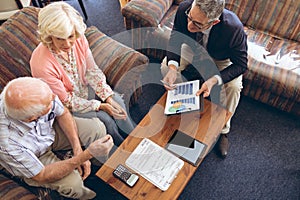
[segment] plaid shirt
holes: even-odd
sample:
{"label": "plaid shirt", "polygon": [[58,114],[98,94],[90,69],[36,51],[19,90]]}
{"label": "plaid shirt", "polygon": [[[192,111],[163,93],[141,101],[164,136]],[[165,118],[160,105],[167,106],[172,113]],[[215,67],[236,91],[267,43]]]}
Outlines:
{"label": "plaid shirt", "polygon": [[43,169],[44,165],[39,161],[38,157],[42,155],[47,151],[54,141],[55,137],[55,132],[52,126],[54,121],[54,117],[62,115],[64,108],[57,96],[53,101],[52,108],[46,115],[42,116],[37,120],[29,123],[24,122],[10,118],[6,113],[1,94],[0,101],[0,161],[2,166],[14,176],[30,178],[36,175]]}

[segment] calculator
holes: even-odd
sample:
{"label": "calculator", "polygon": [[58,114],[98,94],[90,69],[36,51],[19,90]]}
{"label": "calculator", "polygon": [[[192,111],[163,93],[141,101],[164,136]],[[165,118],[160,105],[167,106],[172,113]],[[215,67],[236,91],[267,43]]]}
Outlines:
{"label": "calculator", "polygon": [[135,174],[130,172],[124,165],[120,164],[119,164],[115,170],[113,171],[113,175],[118,178],[129,186],[132,187],[133,187],[138,180],[139,179],[138,175]]}

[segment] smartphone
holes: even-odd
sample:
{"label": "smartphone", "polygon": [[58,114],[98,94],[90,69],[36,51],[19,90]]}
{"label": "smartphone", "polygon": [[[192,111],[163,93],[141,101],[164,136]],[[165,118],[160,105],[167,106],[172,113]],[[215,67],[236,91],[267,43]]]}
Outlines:
{"label": "smartphone", "polygon": [[119,164],[113,172],[113,175],[118,178],[122,181],[127,185],[130,187],[133,187],[135,185],[139,178],[139,176],[135,174],[130,172],[124,165],[120,164]]}

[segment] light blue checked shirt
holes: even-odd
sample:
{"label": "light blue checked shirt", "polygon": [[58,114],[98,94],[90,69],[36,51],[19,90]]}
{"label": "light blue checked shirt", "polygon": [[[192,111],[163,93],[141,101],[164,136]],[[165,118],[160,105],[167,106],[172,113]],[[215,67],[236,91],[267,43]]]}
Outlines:
{"label": "light blue checked shirt", "polygon": [[42,116],[37,120],[29,123],[24,122],[10,118],[6,113],[1,94],[0,101],[0,162],[2,166],[14,176],[30,178],[36,175],[43,169],[44,165],[39,161],[38,157],[42,155],[47,151],[54,141],[55,137],[55,132],[52,126],[54,121],[55,116],[59,116],[63,114],[64,108],[61,102],[56,95],[55,99],[53,100],[52,109],[46,115]]}

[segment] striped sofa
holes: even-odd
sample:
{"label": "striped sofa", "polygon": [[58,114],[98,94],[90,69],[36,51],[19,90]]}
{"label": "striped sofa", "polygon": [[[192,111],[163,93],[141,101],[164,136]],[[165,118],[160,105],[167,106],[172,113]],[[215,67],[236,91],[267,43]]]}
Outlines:
{"label": "striped sofa", "polygon": [[[249,60],[248,65],[248,71],[244,75],[244,85],[243,94],[251,97],[259,101],[277,108],[285,112],[300,116],[300,66],[299,62],[300,46],[300,28],[299,24],[300,18],[300,0],[226,0],[226,8],[236,13],[244,25],[245,31],[248,36],[248,55]],[[136,49],[148,56],[160,60],[164,58],[166,48],[172,27],[176,11],[180,0],[132,0],[122,9],[122,13],[125,19],[126,28],[132,30],[132,47]]]}
{"label": "striped sofa", "polygon": [[[87,28],[85,33],[96,62],[106,75],[108,83],[117,91],[124,94],[125,102],[129,104],[133,103],[139,95],[138,92],[141,85],[141,81],[140,77],[143,70],[144,71],[148,64],[148,58],[144,55],[130,48],[123,45],[102,33],[94,26]],[[31,76],[29,62],[32,52],[38,44],[37,33],[37,16],[40,8],[31,7],[27,7],[18,12],[1,25],[0,30],[0,93],[7,82],[17,77],[24,76]],[[48,192],[45,190],[27,190],[23,185],[18,183],[14,177],[10,177],[5,171],[0,169],[0,199],[47,199]]]}

